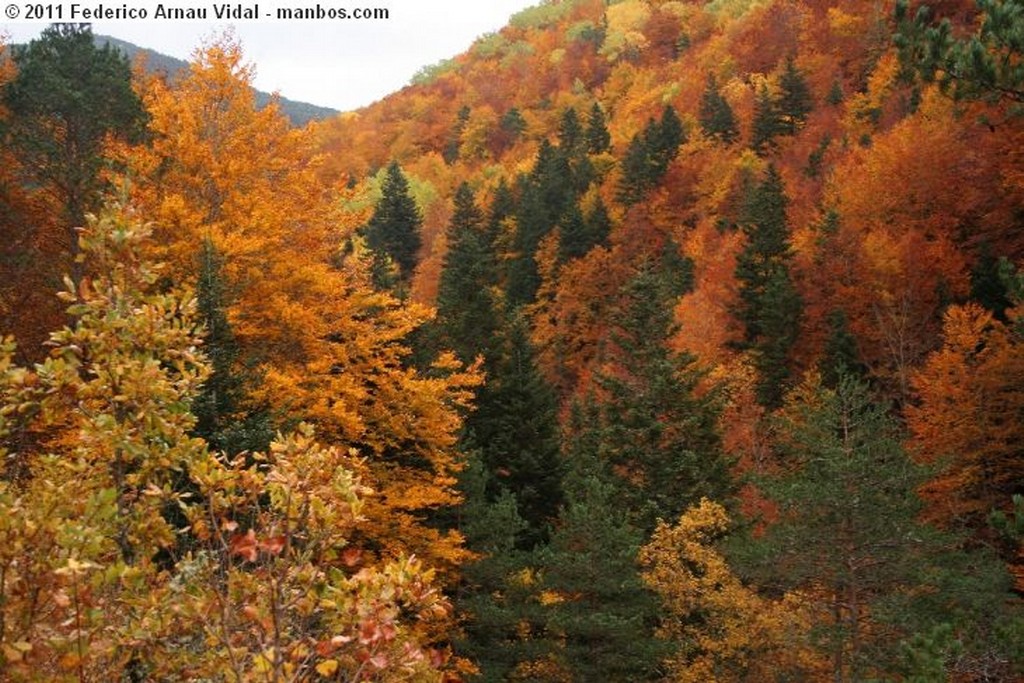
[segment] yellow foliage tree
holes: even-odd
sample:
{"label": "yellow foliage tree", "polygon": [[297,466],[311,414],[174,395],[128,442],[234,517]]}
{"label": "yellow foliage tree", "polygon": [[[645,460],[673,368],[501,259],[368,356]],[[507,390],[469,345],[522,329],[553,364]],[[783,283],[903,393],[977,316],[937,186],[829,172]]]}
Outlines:
{"label": "yellow foliage tree", "polygon": [[443,658],[423,648],[415,634],[421,623],[447,619],[448,605],[432,585],[433,574],[411,557],[371,566],[349,542],[362,518],[365,489],[351,468],[352,455],[314,443],[309,427],[279,439],[268,453],[230,461],[210,453],[202,440],[188,436],[195,422],[190,403],[209,372],[197,336],[194,300],[186,290],[160,288],[161,272],[139,255],[149,232],[121,214],[113,213],[92,221],[81,242],[91,272],[103,273],[64,293],[77,323],[51,335],[52,357],[30,370],[11,363],[12,344],[0,346],[0,437],[34,428],[46,439],[10,439],[3,463],[20,465],[0,478],[0,670],[8,681],[186,680],[380,680],[436,680]]}
{"label": "yellow foliage tree", "polygon": [[681,683],[729,683],[783,680],[820,680],[827,675],[827,663],[801,644],[807,640],[813,623],[811,612],[795,593],[778,600],[762,597],[733,574],[727,562],[715,545],[729,531],[729,517],[722,506],[705,498],[685,512],[674,526],[662,521],[640,554],[644,582],[661,596],[665,610],[659,635],[675,642],[680,648],[666,663],[670,673],[669,680]]}

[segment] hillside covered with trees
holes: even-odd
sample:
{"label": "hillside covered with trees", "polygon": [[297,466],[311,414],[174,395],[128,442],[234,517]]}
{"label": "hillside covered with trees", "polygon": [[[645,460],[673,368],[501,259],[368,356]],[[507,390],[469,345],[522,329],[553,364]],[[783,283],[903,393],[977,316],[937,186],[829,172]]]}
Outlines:
{"label": "hillside covered with trees", "polygon": [[423,69],[407,88],[359,111],[294,128],[276,104],[257,106],[245,57],[230,36],[203,47],[176,78],[133,68],[116,49],[97,46],[87,26],[54,25],[30,45],[0,50],[0,432],[0,681],[339,681],[1012,682],[1024,677],[1024,9],[1017,0],[665,0],[547,0],[449,60]]}

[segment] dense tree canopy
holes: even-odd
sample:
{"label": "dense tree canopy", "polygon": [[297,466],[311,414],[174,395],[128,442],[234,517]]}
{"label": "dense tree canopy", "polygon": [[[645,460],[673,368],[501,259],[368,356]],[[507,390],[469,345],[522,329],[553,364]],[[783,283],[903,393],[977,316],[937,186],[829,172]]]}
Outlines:
{"label": "dense tree canopy", "polygon": [[712,2],[567,0],[539,4],[369,108],[299,128],[273,102],[259,108],[251,86],[254,72],[232,35],[211,38],[174,79],[132,70],[114,50],[94,47],[87,26],[54,26],[28,46],[0,49],[0,675],[6,680],[584,681],[1011,681],[1024,677],[1024,474],[1022,470],[1024,122],[1020,109],[1022,8],[1009,0],[870,3],[853,0],[716,0]]}

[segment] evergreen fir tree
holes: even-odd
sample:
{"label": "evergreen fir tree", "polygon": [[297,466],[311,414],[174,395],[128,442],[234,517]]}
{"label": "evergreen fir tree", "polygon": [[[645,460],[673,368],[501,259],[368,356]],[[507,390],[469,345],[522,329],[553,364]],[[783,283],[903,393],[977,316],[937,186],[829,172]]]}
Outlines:
{"label": "evergreen fir tree", "polygon": [[617,472],[622,472],[619,502],[630,511],[631,518],[643,532],[651,532],[658,518],[672,519],[705,496],[717,500],[726,500],[731,492],[731,482],[717,430],[718,411],[714,391],[698,395],[697,388],[704,376],[693,356],[670,351],[666,344],[674,330],[672,303],[675,299],[670,277],[646,264],[624,288],[622,307],[614,321],[613,346],[606,351],[606,370],[596,378],[608,398],[601,405],[599,419],[592,425],[602,456]]}
{"label": "evergreen fir tree", "polygon": [[[635,558],[645,536],[630,520],[608,466],[598,455],[599,442],[586,436],[582,438],[574,440],[570,454],[571,470],[567,480],[567,501],[558,526],[542,559],[544,590],[558,597],[548,603],[548,629],[561,646],[560,661],[572,681],[645,681],[658,679],[660,663],[669,651],[669,645],[653,636],[660,608],[655,595],[644,586],[639,576]],[[577,429],[582,418],[577,411]]]}
{"label": "evergreen fir tree", "polygon": [[813,108],[813,102],[808,85],[801,72],[796,68],[794,59],[791,55],[786,60],[784,69],[779,79],[780,96],[777,103],[782,133],[792,135],[803,125]]}
{"label": "evergreen fir tree", "polygon": [[456,122],[452,129],[442,154],[446,164],[451,165],[458,159],[461,142],[461,138],[469,119],[471,112],[469,105],[465,105],[460,108],[458,113]]}
{"label": "evergreen fir tree", "polygon": [[587,146],[587,151],[591,154],[600,154],[609,151],[611,146],[611,137],[606,125],[606,121],[604,113],[599,104],[595,102],[591,109],[585,134]]}
{"label": "evergreen fir tree", "polygon": [[467,183],[462,183],[457,190],[454,200],[454,211],[448,230],[448,252],[445,257],[438,288],[437,302],[437,324],[442,330],[443,346],[454,351],[463,362],[471,364],[478,354],[486,354],[493,344],[498,325],[496,314],[495,290],[497,283],[496,263],[483,212],[476,206],[473,193]]}
{"label": "evergreen fir tree", "polygon": [[578,206],[573,205],[560,222],[559,260],[563,262],[578,258],[586,254],[592,246],[590,237],[584,217]]}
{"label": "evergreen fir tree", "polygon": [[617,194],[619,201],[628,206],[639,202],[649,190],[657,185],[678,153],[679,146],[685,141],[686,135],[685,128],[672,106],[666,106],[661,119],[657,121],[650,119],[642,132],[632,138],[622,163],[622,174]]}
{"label": "evergreen fir tree", "polygon": [[509,310],[533,302],[540,283],[535,256],[540,242],[561,220],[566,213],[576,202],[576,196],[572,181],[573,174],[568,155],[545,139],[541,145],[534,167],[530,174],[519,181],[519,199],[516,210],[516,229],[513,246],[514,258],[509,262],[506,297]]}
{"label": "evergreen fir tree", "polygon": [[757,93],[755,101],[751,140],[750,146],[758,155],[763,156],[772,151],[775,146],[775,138],[783,132],[783,126],[777,103],[769,91],[766,85],[762,85]]}
{"label": "evergreen fir tree", "polygon": [[232,455],[245,451],[257,452],[265,450],[273,439],[274,430],[268,409],[252,404],[250,395],[258,380],[254,372],[245,369],[240,358],[241,351],[227,316],[228,297],[223,276],[223,259],[209,240],[204,240],[199,255],[199,277],[196,290],[199,321],[205,326],[204,350],[210,362],[211,372],[192,404],[192,412],[196,418],[193,434],[203,438],[212,449]]}
{"label": "evergreen fir tree", "polygon": [[525,131],[527,127],[527,123],[520,112],[516,107],[512,107],[503,115],[499,123],[500,129],[509,136],[511,141],[518,139]]}
{"label": "evergreen fir tree", "polygon": [[487,220],[487,239],[494,247],[496,253],[501,251],[501,242],[506,238],[504,234],[506,221],[514,217],[516,209],[516,199],[512,189],[503,177],[495,190]]}
{"label": "evergreen fir tree", "polygon": [[828,315],[827,320],[829,333],[819,366],[823,385],[829,388],[836,388],[842,376],[863,377],[867,374],[867,369],[860,360],[856,339],[849,330],[847,318],[845,312],[841,310],[834,310]]}
{"label": "evergreen fir tree", "polygon": [[709,74],[699,110],[699,120],[703,131],[706,136],[716,138],[727,144],[734,142],[739,136],[738,126],[732,109],[720,93],[714,74]]}
{"label": "evergreen fir tree", "polygon": [[754,191],[747,208],[747,215],[742,226],[748,241],[737,259],[736,277],[740,284],[740,303],[737,314],[744,326],[746,347],[752,350],[755,366],[759,372],[758,394],[759,402],[768,409],[780,407],[789,376],[788,354],[797,337],[802,307],[801,299],[792,282],[789,269],[793,257],[790,245],[786,209],[788,203],[779,173],[774,166],[769,166],[765,179]]}
{"label": "evergreen fir tree", "polygon": [[379,287],[389,284],[386,274],[390,269],[388,262],[394,262],[399,280],[407,283],[411,277],[421,245],[420,231],[422,220],[420,212],[409,192],[409,185],[397,162],[393,162],[388,166],[382,187],[382,195],[366,228],[367,245],[375,252],[375,278]]}
{"label": "evergreen fir tree", "polygon": [[686,138],[686,131],[674,108],[669,104],[664,110],[659,122],[645,131],[652,169],[652,174],[650,186],[654,186],[666,173],[670,164],[677,157],[679,148]]}
{"label": "evergreen fir tree", "polygon": [[140,142],[144,134],[147,116],[142,103],[132,87],[131,67],[126,57],[110,45],[97,48],[90,24],[63,23],[46,27],[37,39],[13,50],[14,78],[0,90],[0,107],[10,112],[0,122],[0,141],[17,154],[26,185],[44,188],[57,202],[68,259],[53,275],[59,283],[61,268],[70,273],[73,283],[80,284],[83,274],[79,250],[78,228],[85,224],[85,215],[98,209],[109,182],[103,169],[111,163],[108,139],[131,143]]}
{"label": "evergreen fir tree", "polygon": [[649,149],[645,137],[641,134],[635,134],[629,143],[625,156],[622,161],[622,173],[616,195],[618,201],[627,206],[635,204],[642,200],[651,184],[651,175]]}
{"label": "evergreen fir tree", "polygon": [[482,461],[491,478],[487,488],[489,499],[495,500],[504,489],[515,496],[526,527],[517,541],[522,548],[529,548],[547,539],[548,529],[563,499],[561,490],[563,473],[558,441],[558,428],[555,396],[535,365],[525,319],[517,314],[507,325],[498,357],[493,360],[487,383],[479,392],[476,411],[466,418],[467,446],[480,452]]}
{"label": "evergreen fir tree", "polygon": [[1005,280],[1001,275],[1000,260],[995,257],[988,243],[982,243],[979,257],[971,272],[971,298],[993,313],[996,318],[1003,322],[1007,321],[1006,311],[1013,306]]}
{"label": "evergreen fir tree", "polygon": [[586,227],[592,246],[607,245],[612,226],[611,218],[602,198],[598,195],[592,207],[585,217]]}
{"label": "evergreen fir tree", "polygon": [[568,180],[576,199],[583,195],[593,181],[595,173],[588,154],[587,143],[584,130],[575,109],[571,107],[564,112],[560,123],[558,137],[558,152],[565,157],[568,162],[571,173]]}
{"label": "evergreen fir tree", "polygon": [[480,673],[474,680],[497,683],[508,680],[520,664],[541,658],[554,647],[546,632],[542,608],[536,599],[535,587],[527,580],[536,561],[535,553],[518,549],[516,544],[527,525],[518,512],[515,497],[505,489],[496,497],[487,493],[492,479],[477,455],[471,454],[466,469],[460,474],[460,489],[463,493],[460,530],[465,537],[466,547],[477,554],[477,558],[462,567],[462,582],[454,597],[454,602],[462,617],[462,633],[455,643],[455,653],[467,658],[479,667]]}
{"label": "evergreen fir tree", "polygon": [[564,111],[560,121],[558,136],[558,146],[566,155],[573,156],[579,150],[585,148],[586,142],[584,135],[584,131],[575,108],[569,107]]}

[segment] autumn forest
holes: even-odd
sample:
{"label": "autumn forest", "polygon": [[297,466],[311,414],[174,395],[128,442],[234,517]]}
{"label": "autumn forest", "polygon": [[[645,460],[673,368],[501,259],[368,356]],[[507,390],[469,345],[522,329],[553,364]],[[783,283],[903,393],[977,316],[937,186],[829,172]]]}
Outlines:
{"label": "autumn forest", "polygon": [[0,681],[463,681],[747,683],[1024,681],[1024,2],[1011,0],[545,0],[451,59],[422,69],[407,87],[366,108],[297,126],[274,104],[256,106],[252,65],[230,32],[196,48],[187,71],[170,76],[96,42],[88,25],[53,25],[32,43],[0,47]]}

